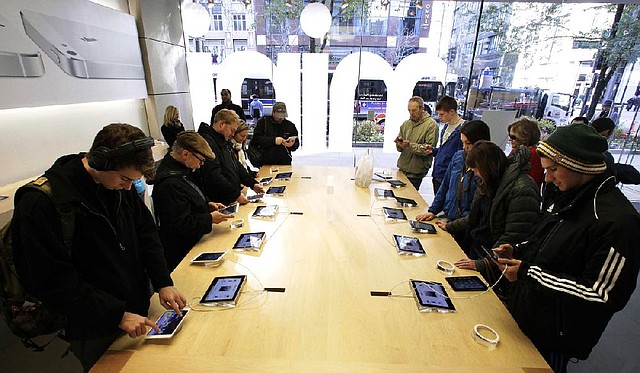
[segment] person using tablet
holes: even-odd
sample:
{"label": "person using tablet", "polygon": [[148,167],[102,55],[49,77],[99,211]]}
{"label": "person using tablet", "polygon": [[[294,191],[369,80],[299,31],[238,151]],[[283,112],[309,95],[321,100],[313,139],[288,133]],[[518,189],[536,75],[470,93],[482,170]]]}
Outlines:
{"label": "person using tablet", "polygon": [[540,202],[537,186],[531,177],[527,175],[529,163],[529,150],[524,145],[518,148],[514,156],[507,158],[503,151],[496,144],[482,140],[476,142],[467,155],[466,164],[480,179],[468,216],[447,223],[435,222],[439,227],[458,237],[463,237],[461,247],[468,257],[453,263],[460,268],[478,270],[489,283],[494,283],[500,274],[494,262],[486,256],[484,249],[490,249],[507,242],[518,242],[526,238],[537,219]]}
{"label": "person using tablet", "polygon": [[[123,123],[113,123],[98,132],[88,153],[73,154],[60,157],[39,181],[50,184],[54,201],[43,193],[32,188],[23,192],[16,202],[12,223],[13,252],[17,271],[22,283],[50,309],[59,312],[66,318],[65,335],[70,340],[73,353],[80,361],[85,371],[90,369],[116,338],[127,332],[132,338],[144,335],[149,327],[158,327],[146,317],[150,304],[150,285],[158,292],[161,305],[178,313],[187,303],[183,294],[174,287],[152,215],[132,187],[133,181],[144,176],[153,176],[152,138],[146,136],[139,128]],[[73,215],[73,238],[70,242],[63,237],[57,202],[63,202]]]}
{"label": "person using tablet", "polygon": [[218,224],[234,216],[230,214],[224,214],[216,210],[225,208],[224,204],[211,202],[207,200],[200,186],[188,178],[190,174],[201,166],[206,159],[211,159],[215,157],[207,142],[198,134],[192,131],[187,131],[179,134],[170,153],[166,155],[160,164],[155,178],[152,198],[160,236],[168,266],[171,271],[176,267],[203,235],[211,232],[213,224]]}
{"label": "person using tablet", "polygon": [[240,163],[235,155],[231,141],[239,125],[239,116],[230,110],[224,109],[218,111],[211,126],[201,122],[198,132],[207,142],[215,155],[214,159],[205,161],[203,166],[195,176],[201,177],[199,184],[204,187],[204,192],[209,200],[222,203],[227,205],[235,201],[241,204],[245,204],[249,202],[242,192],[244,186],[251,188],[257,193],[264,193],[262,186],[256,181]]}
{"label": "person using tablet", "polygon": [[273,165],[291,165],[292,159],[291,152],[295,151],[299,148],[300,143],[297,137],[298,133],[294,123],[286,119],[287,117],[287,110],[284,102],[276,102],[273,106],[272,115],[261,118],[257,123],[252,140],[253,145],[262,151],[262,164]]}
{"label": "person using tablet", "polygon": [[[416,216],[416,220],[421,221],[429,221],[434,219],[440,212],[444,212],[444,217],[451,221],[461,218],[469,214],[472,200],[476,190],[476,177],[471,170],[466,167],[466,156],[473,147],[476,142],[480,140],[490,140],[490,130],[487,124],[479,120],[475,120],[464,123],[460,127],[460,136],[463,147],[463,149],[455,153],[445,173],[440,187],[426,213]],[[454,236],[457,241],[462,237]]]}

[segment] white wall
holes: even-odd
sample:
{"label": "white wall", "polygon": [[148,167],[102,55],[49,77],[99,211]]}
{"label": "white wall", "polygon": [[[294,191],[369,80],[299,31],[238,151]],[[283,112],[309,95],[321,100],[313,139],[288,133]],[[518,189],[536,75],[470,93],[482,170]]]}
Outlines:
{"label": "white wall", "polygon": [[[88,150],[95,135],[103,126],[113,122],[127,122],[142,129],[145,133],[149,133],[144,104],[144,100],[125,100],[71,105],[13,109],[0,111],[0,186],[40,174],[48,168],[60,155]],[[127,0],[94,0],[94,2],[128,13],[129,9]],[[54,86],[48,94],[55,94]],[[0,0],[1,4],[7,0]]]}

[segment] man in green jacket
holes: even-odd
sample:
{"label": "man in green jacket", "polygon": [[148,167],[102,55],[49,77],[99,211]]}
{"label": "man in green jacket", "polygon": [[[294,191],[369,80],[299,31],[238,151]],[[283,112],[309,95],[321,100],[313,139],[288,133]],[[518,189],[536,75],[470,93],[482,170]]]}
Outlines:
{"label": "man in green jacket", "polygon": [[398,159],[397,164],[398,168],[404,173],[415,188],[419,190],[422,180],[426,175],[432,165],[433,157],[427,146],[435,147],[438,140],[438,127],[434,119],[429,116],[424,110],[423,98],[415,96],[408,101],[408,110],[411,117],[401,125],[399,134],[394,141],[396,145],[396,149],[401,153]]}

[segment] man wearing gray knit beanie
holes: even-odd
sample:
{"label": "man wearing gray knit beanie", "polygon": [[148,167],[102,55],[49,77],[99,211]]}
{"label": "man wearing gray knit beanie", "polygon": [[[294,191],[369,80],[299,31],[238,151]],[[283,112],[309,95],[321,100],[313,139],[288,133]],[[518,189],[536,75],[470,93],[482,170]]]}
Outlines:
{"label": "man wearing gray knit beanie", "polygon": [[607,148],[607,141],[591,127],[581,124],[576,124],[558,128],[547,140],[540,143],[537,150],[546,173],[541,215],[537,226],[528,241],[503,245],[494,250],[503,258],[499,260],[507,278],[513,283],[508,300],[509,309],[521,329],[532,341],[555,372],[565,372],[570,358],[587,359],[614,313],[624,308],[635,288],[640,265],[640,252],[637,248],[636,235],[640,230],[640,215],[615,185],[615,178],[607,173],[603,153]]}

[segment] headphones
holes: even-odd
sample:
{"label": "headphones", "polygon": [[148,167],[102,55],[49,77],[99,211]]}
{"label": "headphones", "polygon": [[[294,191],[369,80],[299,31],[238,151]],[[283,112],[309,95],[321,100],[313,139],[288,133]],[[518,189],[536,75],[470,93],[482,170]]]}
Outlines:
{"label": "headphones", "polygon": [[122,156],[135,153],[137,151],[151,148],[154,144],[154,139],[151,137],[146,137],[125,143],[113,149],[110,149],[104,146],[97,147],[90,152],[88,158],[88,165],[92,168],[98,171],[111,171],[113,170],[111,162],[114,158],[122,157]]}

